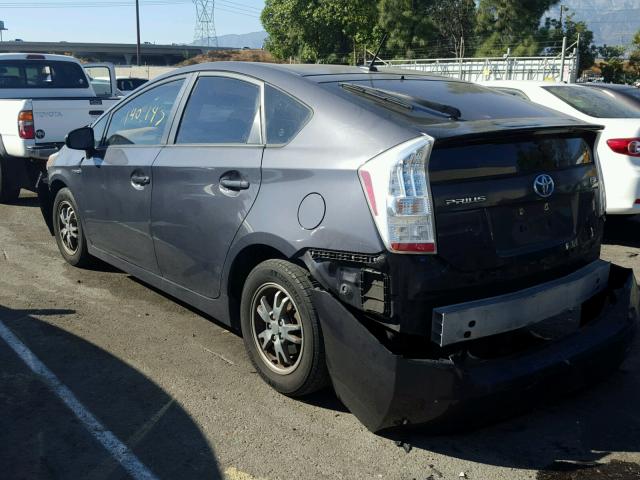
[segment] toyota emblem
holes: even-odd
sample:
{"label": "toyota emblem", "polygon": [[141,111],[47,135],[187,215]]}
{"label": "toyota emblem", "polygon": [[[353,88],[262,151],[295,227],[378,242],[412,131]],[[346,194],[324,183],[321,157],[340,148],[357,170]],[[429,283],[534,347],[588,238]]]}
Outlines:
{"label": "toyota emblem", "polygon": [[555,189],[555,185],[554,181],[550,175],[546,174],[541,174],[536,177],[534,181],[533,187],[535,192],[542,198],[546,198],[550,197],[553,193]]}

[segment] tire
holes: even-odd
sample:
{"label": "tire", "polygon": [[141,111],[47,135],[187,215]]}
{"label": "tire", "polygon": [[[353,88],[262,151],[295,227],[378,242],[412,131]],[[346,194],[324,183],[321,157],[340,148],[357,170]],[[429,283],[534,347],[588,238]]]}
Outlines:
{"label": "tire", "polygon": [[0,203],[14,203],[19,198],[20,190],[20,186],[12,185],[13,179],[9,172],[9,168],[7,160],[3,157],[0,157]]}
{"label": "tire", "polygon": [[[312,284],[308,272],[302,268],[290,262],[282,260],[267,260],[254,268],[248,276],[243,289],[241,304],[241,325],[245,347],[252,363],[263,379],[277,391],[291,397],[299,397],[318,391],[327,385],[329,378],[326,365],[323,338],[316,310],[311,299]],[[273,316],[276,309],[281,312],[277,319]],[[274,324],[274,320],[282,320],[281,324]],[[277,343],[282,347],[278,354]],[[261,300],[266,300],[266,306]]]}
{"label": "tire", "polygon": [[72,193],[68,188],[62,188],[56,195],[54,201],[52,210],[54,233],[58,247],[63,258],[70,264],[77,267],[85,267],[90,266],[93,262],[93,257],[88,253],[87,246],[87,241],[83,229],[76,202]]}

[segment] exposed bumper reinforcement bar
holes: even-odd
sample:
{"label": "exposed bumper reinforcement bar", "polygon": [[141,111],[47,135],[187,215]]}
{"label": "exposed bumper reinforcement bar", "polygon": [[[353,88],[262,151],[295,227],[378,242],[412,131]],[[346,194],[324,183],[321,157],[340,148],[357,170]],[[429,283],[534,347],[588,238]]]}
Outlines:
{"label": "exposed bumper reinforcement bar", "polygon": [[562,278],[512,293],[485,299],[437,308],[433,310],[432,339],[440,347],[511,331],[528,326],[570,311],[579,320],[581,304],[607,287],[610,268],[609,262],[598,260]]}
{"label": "exposed bumper reinforcement bar", "polygon": [[638,289],[632,270],[611,265],[605,304],[600,313],[577,331],[565,337],[504,357],[482,360],[464,355],[439,359],[409,358],[391,352],[344,306],[330,294],[320,289],[314,291],[314,302],[318,309],[324,337],[328,366],[336,392],[345,405],[371,432],[409,426],[427,425],[437,430],[470,425],[522,411],[551,396],[574,390],[606,375],[624,359],[633,339],[640,310]]}

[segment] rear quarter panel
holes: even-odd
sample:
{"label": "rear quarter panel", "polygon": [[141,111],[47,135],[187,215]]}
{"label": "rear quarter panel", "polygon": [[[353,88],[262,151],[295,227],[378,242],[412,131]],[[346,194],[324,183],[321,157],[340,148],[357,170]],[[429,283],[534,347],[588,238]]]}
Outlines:
{"label": "rear quarter panel", "polygon": [[[229,255],[227,265],[244,246],[257,243],[268,244],[290,257],[303,249],[312,247],[364,253],[378,253],[384,249],[361,187],[357,170],[365,162],[395,145],[419,136],[419,132],[396,125],[345,101],[321,89],[313,88],[307,97],[304,89],[298,89],[294,94],[313,109],[312,119],[289,144],[282,146],[266,146],[263,157],[261,186],[257,200],[238,233]],[[320,224],[312,228],[304,228],[298,220],[301,203],[309,194],[319,194],[324,202],[325,210]]]}

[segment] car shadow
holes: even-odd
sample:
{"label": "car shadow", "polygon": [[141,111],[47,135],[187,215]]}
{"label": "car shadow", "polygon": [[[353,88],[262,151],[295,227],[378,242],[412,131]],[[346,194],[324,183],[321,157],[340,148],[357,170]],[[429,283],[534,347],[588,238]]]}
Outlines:
{"label": "car shadow", "polygon": [[300,401],[313,406],[342,413],[349,413],[349,411],[345,405],[340,401],[332,387],[327,387],[312,394],[296,399]]}
{"label": "car shadow", "polygon": [[[175,297],[135,277],[128,275],[130,280],[151,290],[162,297],[166,298],[197,315],[207,319],[217,326],[226,330],[239,337],[243,336],[242,335],[239,327],[230,326],[219,321],[210,315]],[[346,413],[350,412],[339,399],[336,395],[332,387],[329,386],[317,392],[296,399],[307,404],[317,407],[338,412]]]}
{"label": "car shadow", "polygon": [[[195,314],[207,319],[217,326],[226,330],[239,337],[242,336],[239,329],[225,324],[217,320],[212,316],[173,296],[135,277],[129,275],[128,278],[132,281],[137,283],[153,291],[157,294],[166,298],[188,310]],[[297,399],[310,405],[338,412],[348,412],[348,410],[337,397],[332,387],[328,387],[314,393]]]}
{"label": "car shadow", "polygon": [[19,198],[11,202],[10,205],[14,206],[31,207],[38,207],[40,206],[39,202],[38,197],[30,192],[26,196],[23,192]]}
{"label": "car shadow", "polygon": [[[131,450],[141,463],[158,478],[203,479],[223,479],[214,452],[194,421],[172,396],[131,365],[81,338],[40,319],[49,315],[74,315],[74,310],[15,310],[0,306],[0,320],[60,381],[97,420]],[[5,478],[80,478],[90,480],[130,478],[124,469],[90,433],[73,413],[15,353],[0,337],[0,464]]]}
{"label": "car shadow", "polygon": [[618,245],[635,248],[640,248],[640,220],[637,216],[629,217],[623,217],[609,216],[605,224],[604,236],[603,243],[610,245]]}
{"label": "car shadow", "polygon": [[636,339],[632,355],[624,362],[621,368],[604,381],[574,394],[540,406],[537,410],[479,429],[448,435],[429,435],[419,431],[384,435],[404,446],[409,446],[458,458],[491,465],[521,469],[554,470],[558,465],[566,462],[586,468],[601,460],[611,452],[640,452],[640,368],[640,342]]}

